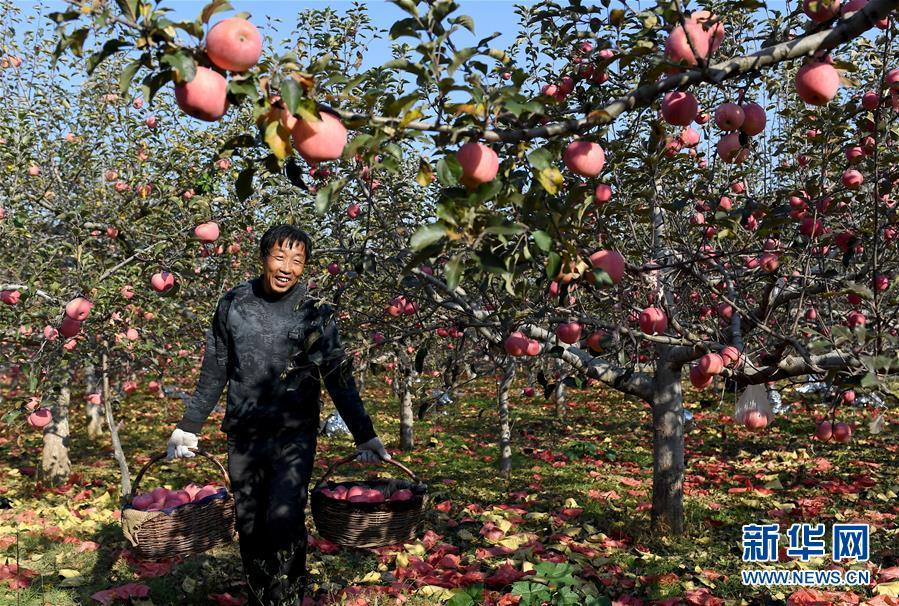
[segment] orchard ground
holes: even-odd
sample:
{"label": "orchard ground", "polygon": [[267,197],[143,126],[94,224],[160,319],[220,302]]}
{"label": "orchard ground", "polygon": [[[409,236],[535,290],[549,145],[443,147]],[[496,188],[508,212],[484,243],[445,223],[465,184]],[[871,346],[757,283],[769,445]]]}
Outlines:
{"label": "orchard ground", "polygon": [[[338,549],[313,537],[308,553],[313,585],[336,603],[366,603],[338,591],[348,586],[374,604],[395,604],[396,598],[374,593],[398,580],[406,585],[407,604],[438,604],[451,593],[436,586],[436,578],[454,567],[482,572],[491,587],[489,603],[518,604],[501,583],[542,560],[571,565],[577,584],[591,583],[617,603],[711,604],[844,603],[894,604],[899,576],[897,517],[899,513],[899,444],[897,411],[888,412],[884,432],[874,437],[867,432],[868,417],[862,408],[843,411],[856,430],[849,445],[814,442],[815,418],[824,408],[786,388],[783,399],[796,405],[762,432],[754,433],[732,423],[733,397],[720,404],[710,393],[688,392],[686,400],[695,417],[687,428],[686,534],[677,540],[659,539],[649,532],[652,463],[650,410],[646,404],[605,389],[569,390],[563,420],[557,419],[553,402],[521,396],[521,380],[514,389],[514,469],[507,481],[497,471],[495,386],[486,378],[459,398],[446,415],[431,414],[416,427],[417,449],[412,456],[396,451],[395,400],[381,381],[372,376],[365,393],[367,406],[389,449],[430,485],[434,505],[419,541],[379,552]],[[0,511],[0,547],[8,565],[19,560],[18,575],[4,575],[1,604],[93,604],[95,592],[132,583],[145,584],[150,593],[131,604],[238,604],[228,597],[242,597],[240,563],[236,544],[183,560],[139,565],[130,558],[117,521],[118,471],[110,449],[88,439],[82,424],[75,424],[71,450],[75,473],[70,482],[53,491],[35,491],[34,470],[41,452],[40,431],[2,427],[2,491],[14,508]],[[852,594],[833,587],[794,593],[799,588],[753,589],[740,585],[741,555],[741,525],[751,523],[832,523],[853,520],[871,523],[871,578],[881,584]],[[138,391],[118,413],[124,424],[121,434],[133,474],[157,451],[182,413],[181,400],[156,398]],[[222,480],[207,460],[153,465],[141,488]],[[350,437],[320,438],[314,483],[328,463],[351,451]],[[225,460],[225,436],[217,430],[222,414],[216,411],[202,435],[200,445]],[[342,477],[400,473],[397,469],[346,465]],[[811,560],[810,568],[827,568],[829,560]],[[783,559],[778,567],[799,567],[800,562]],[[458,547],[458,561],[446,543]],[[84,394],[73,394],[73,401],[84,402]],[[13,591],[17,579],[28,587]],[[434,564],[432,572],[420,559]]]}

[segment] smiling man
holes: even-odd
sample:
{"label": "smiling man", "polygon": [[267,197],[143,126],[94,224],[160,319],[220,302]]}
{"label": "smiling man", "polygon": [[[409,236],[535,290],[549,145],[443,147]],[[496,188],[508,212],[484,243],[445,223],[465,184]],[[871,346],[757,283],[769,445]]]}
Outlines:
{"label": "smiling man", "polygon": [[228,384],[226,415],[221,428],[228,436],[228,471],[235,499],[236,526],[240,536],[240,552],[248,582],[249,604],[257,606],[292,606],[301,602],[305,590],[307,541],[304,512],[315,453],[320,413],[321,380],[353,435],[362,462],[379,462],[390,458],[375,432],[356,387],[349,358],[344,352],[331,306],[307,295],[305,285],[298,283],[312,252],[311,238],[293,225],[276,225],[263,234],[260,246],[261,276],[230,289],[219,301],[209,331],[198,385],[168,443],[168,458],[193,457],[198,441],[197,435]]}

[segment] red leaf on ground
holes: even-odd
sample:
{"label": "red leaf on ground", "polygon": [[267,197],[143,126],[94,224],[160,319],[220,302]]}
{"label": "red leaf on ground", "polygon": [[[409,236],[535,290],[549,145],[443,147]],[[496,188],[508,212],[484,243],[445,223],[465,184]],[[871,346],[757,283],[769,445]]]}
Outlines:
{"label": "red leaf on ground", "polygon": [[326,539],[317,537],[309,533],[308,538],[308,546],[316,549],[325,554],[332,554],[337,553],[340,549],[338,545],[331,542]]}
{"label": "red leaf on ground", "polygon": [[117,600],[126,601],[133,597],[148,597],[150,588],[146,585],[141,583],[131,583],[117,587],[111,588],[94,593],[91,598],[99,602],[105,606],[111,604]]}
{"label": "red leaf on ground", "polygon": [[894,567],[886,568],[881,570],[878,577],[880,582],[887,582],[899,579],[899,566],[892,566]]}
{"label": "red leaf on ground", "polygon": [[492,575],[488,576],[484,581],[487,586],[498,589],[515,582],[528,575],[534,574],[533,571],[524,572],[516,569],[515,567],[505,562],[497,568]]}
{"label": "red leaf on ground", "polygon": [[685,601],[692,606],[720,606],[724,603],[723,599],[713,596],[707,588],[690,589],[686,591],[684,597]]}
{"label": "red leaf on ground", "polygon": [[222,594],[210,594],[208,597],[214,601],[219,606],[241,606],[246,603],[246,599],[241,596],[236,597],[232,596],[228,593]]}
{"label": "red leaf on ground", "polygon": [[849,604],[853,605],[859,603],[859,597],[851,592],[841,592],[825,591],[812,588],[801,588],[789,596],[787,603],[788,606],[831,606],[837,604]]}

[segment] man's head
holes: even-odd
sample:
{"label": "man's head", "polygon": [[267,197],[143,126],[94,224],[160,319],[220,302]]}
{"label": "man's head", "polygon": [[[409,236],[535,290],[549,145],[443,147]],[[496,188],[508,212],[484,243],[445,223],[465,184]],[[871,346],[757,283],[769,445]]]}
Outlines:
{"label": "man's head", "polygon": [[272,227],[264,233],[260,243],[260,259],[262,266],[262,283],[264,290],[270,294],[283,294],[293,287],[297,282],[311,256],[312,250],[311,239],[307,233],[292,225],[286,224],[280,224]]}

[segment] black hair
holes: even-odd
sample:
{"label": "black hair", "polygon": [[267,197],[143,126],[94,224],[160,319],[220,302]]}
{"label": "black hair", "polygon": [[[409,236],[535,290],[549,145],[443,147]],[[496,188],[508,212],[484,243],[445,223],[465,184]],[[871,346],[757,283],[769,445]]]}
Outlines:
{"label": "black hair", "polygon": [[304,244],[305,252],[305,262],[308,264],[311,258],[312,252],[312,244],[311,237],[304,231],[293,225],[287,224],[279,224],[271,227],[266,231],[262,237],[260,244],[260,258],[265,259],[274,247],[279,244],[290,248],[299,243]]}

